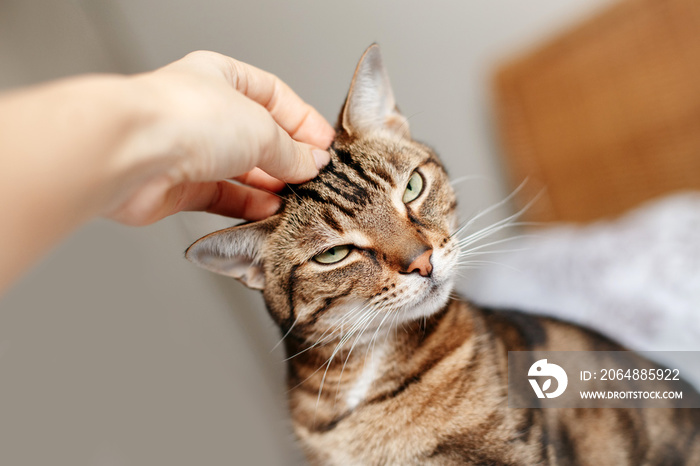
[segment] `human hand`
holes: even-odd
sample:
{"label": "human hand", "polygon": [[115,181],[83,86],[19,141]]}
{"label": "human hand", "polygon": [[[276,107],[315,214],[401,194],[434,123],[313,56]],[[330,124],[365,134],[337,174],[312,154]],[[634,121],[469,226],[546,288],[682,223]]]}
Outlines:
{"label": "human hand", "polygon": [[[272,193],[283,188],[286,182],[298,183],[313,178],[330,157],[325,150],[333,140],[334,130],[317,111],[303,101],[285,84],[274,75],[214,52],[193,52],[182,59],[153,72],[132,77],[127,82],[139,96],[145,111],[135,135],[121,149],[119,165],[123,173],[105,215],[126,224],[146,225],[180,211],[197,210],[252,220],[266,218],[278,208],[279,198]],[[227,179],[234,179],[243,184],[231,184]]]}

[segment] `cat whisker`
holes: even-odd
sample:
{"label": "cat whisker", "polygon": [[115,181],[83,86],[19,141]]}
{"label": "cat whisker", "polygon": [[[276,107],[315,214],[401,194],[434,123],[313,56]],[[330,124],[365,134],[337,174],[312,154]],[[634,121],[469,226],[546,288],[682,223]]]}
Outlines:
{"label": "cat whisker", "polygon": [[528,180],[527,178],[507,196],[502,200],[492,205],[478,213],[468,220],[454,232],[453,232],[451,236],[457,235],[467,228],[474,224],[478,220],[510,202],[524,187]]}
{"label": "cat whisker", "polygon": [[[326,366],[319,388],[315,409],[317,411],[328,371],[334,358],[336,355],[356,332],[364,325],[366,320],[371,316],[373,309],[370,307],[362,316],[360,320],[353,325],[353,329],[337,344],[328,360],[324,365]],[[349,352],[352,352],[352,350],[359,337],[358,335]],[[341,375],[342,377],[342,370]]]}
{"label": "cat whisker", "polygon": [[404,121],[401,125],[398,130],[402,130],[403,131],[400,138],[400,141],[405,141],[403,140],[409,139],[410,141],[410,129],[408,124],[410,119],[424,112],[422,111],[411,114],[410,116],[404,116]]}
{"label": "cat whisker", "polygon": [[350,321],[358,314],[362,313],[368,303],[366,302],[361,305],[356,307],[345,313],[341,319],[328,327],[321,335],[316,342],[324,342],[333,339],[337,331],[341,334],[339,335],[342,339],[344,325]]}
{"label": "cat whisker", "polygon": [[319,346],[323,343],[332,340],[337,331],[340,330],[342,338],[342,327],[343,323],[352,318],[356,314],[362,311],[366,303],[352,309],[346,313],[340,323],[340,329],[338,328],[338,324],[331,326],[323,332],[316,342],[293,355],[286,358],[283,360],[286,362],[299,355],[314,348]]}
{"label": "cat whisker", "polygon": [[486,255],[497,254],[504,254],[509,253],[520,252],[529,250],[529,248],[514,248],[512,249],[503,249],[484,251],[478,251],[474,252],[466,251],[458,255],[458,259],[474,256]]}
{"label": "cat whisker", "polygon": [[[366,303],[358,308],[357,307],[352,317],[359,314],[359,318],[351,325],[349,331],[343,335],[342,330],[342,324],[351,319],[345,317],[341,322],[341,333],[339,338],[339,342],[336,346],[335,350],[337,350],[345,344],[352,336],[358,330],[365,320],[371,313],[372,308],[370,303]],[[334,331],[328,336],[331,336],[336,332]],[[330,360],[334,355],[332,353]],[[335,328],[337,329],[337,324]]]}
{"label": "cat whisker", "polygon": [[[384,345],[386,345],[388,336],[391,332],[391,328],[392,322],[394,322],[399,313],[396,308],[386,313],[372,337],[366,351],[364,360],[363,364],[366,365],[368,356],[370,356],[370,351],[371,353],[372,363],[374,363],[374,352],[376,347],[377,337],[380,333],[382,326],[388,317],[393,315],[393,316],[390,322],[390,326],[386,333],[384,341]],[[383,311],[389,306],[384,306]]]}
{"label": "cat whisker", "polygon": [[337,384],[336,393],[336,399],[337,399],[343,374],[347,364],[354,349],[358,342],[364,334],[367,329],[384,308],[384,307],[377,309],[371,309],[371,317],[364,325],[362,329],[358,334],[350,349],[341,369],[338,380]]}
{"label": "cat whisker", "polygon": [[[483,239],[493,235],[505,229],[526,226],[540,225],[538,222],[517,222],[516,220],[532,206],[539,198],[543,194],[542,190],[538,195],[533,198],[530,202],[517,212],[507,217],[477,231],[459,240],[457,244],[462,249],[466,246],[476,243]],[[516,193],[523,185],[522,183],[511,195]],[[511,241],[510,237],[499,241]],[[527,235],[520,235],[512,238],[519,238]],[[465,225],[457,231],[463,230]],[[472,248],[474,251],[476,248]]]}
{"label": "cat whisker", "polygon": [[[479,242],[504,230],[521,226],[524,224],[520,222],[502,223],[499,222],[495,224],[478,231],[458,241],[457,244],[461,250]],[[519,238],[526,235],[518,235],[516,236],[511,236],[508,238]]]}
{"label": "cat whisker", "polygon": [[336,322],[329,324],[328,328],[323,332],[319,338],[319,340],[324,340],[332,339],[337,331],[340,331],[340,336],[342,339],[344,325],[354,319],[359,314],[365,311],[370,303],[367,299],[366,301],[348,311],[344,312],[342,318]]}
{"label": "cat whisker", "polygon": [[278,193],[269,189],[264,188],[250,185],[235,179],[227,179],[225,181],[231,184],[238,185],[238,186],[251,187],[257,190],[262,191],[275,196],[281,199],[284,199],[284,197]]}
{"label": "cat whisker", "polygon": [[390,312],[385,312],[388,306],[386,304],[376,310],[376,315],[382,314],[384,315],[379,323],[372,336],[367,346],[367,350],[365,355],[364,362],[365,364],[370,349],[374,341],[376,336],[380,330],[383,324],[386,320],[391,314]]}
{"label": "cat whisker", "polygon": [[[288,393],[307,382],[308,380],[321,370],[324,366],[328,365],[329,366],[335,354],[335,351],[328,360],[322,364],[312,373],[305,379],[287,390]],[[292,356],[285,359],[287,361],[319,345],[320,339],[319,341]],[[360,312],[364,311],[367,307],[366,306],[359,306],[353,309],[354,312],[360,309]],[[351,331],[346,334],[351,336],[353,331],[351,326]],[[341,336],[342,341],[345,337],[346,336]],[[335,327],[333,334],[337,329]],[[336,345],[336,349],[338,348]]]}
{"label": "cat whisker", "polygon": [[[354,319],[357,314],[366,314],[371,312],[373,305],[368,301],[364,303],[362,308],[351,315],[347,315],[342,318],[340,322],[340,333],[341,339],[343,335],[343,331],[342,326],[347,322]],[[364,318],[364,315],[357,320],[360,321]],[[351,328],[352,330],[352,325]]]}
{"label": "cat whisker", "polygon": [[508,228],[533,225],[533,222],[516,222],[517,218],[525,211],[522,210],[490,225],[480,229],[459,240],[460,243],[464,243],[468,241],[476,241],[481,238],[492,234],[503,229]]}
{"label": "cat whisker", "polygon": [[458,240],[457,244],[462,248],[479,241],[503,230],[510,228],[515,228],[521,226],[520,222],[516,222],[509,219],[505,219],[476,231],[465,237]]}
{"label": "cat whisker", "polygon": [[[388,338],[391,333],[391,330],[393,327],[395,333],[396,331],[397,327],[396,322],[400,314],[398,310],[393,313],[394,315],[390,324],[390,328],[385,337],[384,344],[386,344]],[[396,332],[395,334],[394,332],[395,338],[396,336]]]}
{"label": "cat whisker", "polygon": [[[459,252],[459,257],[464,257],[468,255],[474,254],[497,253],[501,252],[505,252],[508,250],[494,250],[480,251],[483,249],[497,245],[527,238],[535,237],[537,235],[517,235],[515,236],[509,237],[482,244],[472,247],[468,249],[464,249],[464,246],[468,246],[469,242],[462,246],[461,242],[457,244],[461,245]],[[517,250],[522,250],[527,248],[514,249]]]}
{"label": "cat whisker", "polygon": [[334,349],[331,355],[325,363],[319,366],[319,368],[310,375],[306,380],[307,380],[319,371],[325,366],[325,370],[322,377],[316,402],[314,410],[314,424],[315,422],[315,418],[325,382],[326,377],[329,369],[335,356],[342,347],[347,340],[354,333],[349,331],[348,338],[344,337],[338,345]]}
{"label": "cat whisker", "polygon": [[466,175],[454,179],[449,181],[449,182],[453,187],[457,185],[466,181],[479,180],[488,182],[493,180],[483,175]]}
{"label": "cat whisker", "polygon": [[[354,326],[363,319],[371,306],[371,304],[368,300],[360,305],[345,313],[340,320],[334,323],[325,331],[323,333],[319,339],[325,341],[335,340],[337,335],[337,339],[343,339],[345,335],[345,327],[348,323],[351,332]],[[327,332],[331,330],[330,334]]]}
{"label": "cat whisker", "polygon": [[299,320],[299,316],[298,315],[290,327],[287,331],[282,337],[273,347],[270,351],[271,354],[287,337],[291,332],[294,327],[298,321]]}
{"label": "cat whisker", "polygon": [[[516,271],[518,271],[518,269],[503,263],[495,261],[474,260],[470,260],[461,264],[459,262],[458,265],[464,266],[464,265],[468,266],[485,265],[497,265],[512,269]],[[471,267],[474,268],[476,267]]]}
{"label": "cat whisker", "polygon": [[[495,265],[503,267],[522,274],[523,271],[511,265],[502,262],[492,261],[481,261],[467,260],[465,261],[461,261],[456,264],[456,268],[463,270],[470,270],[477,269],[484,265]],[[465,276],[458,272],[458,275],[463,278]]]}
{"label": "cat whisker", "polygon": [[513,268],[506,264],[473,259],[474,257],[478,257],[486,255],[499,254],[504,254],[510,252],[514,252],[526,250],[529,248],[498,249],[482,250],[496,245],[510,242],[535,235],[518,235],[516,236],[502,239],[483,244],[467,249],[462,249],[458,252],[456,267],[459,269],[476,268],[475,265],[483,265],[488,263],[501,265],[507,268]]}
{"label": "cat whisker", "polygon": [[310,207],[310,205],[307,200],[298,195],[291,186],[290,184],[285,181],[285,184],[294,195],[302,204],[308,206],[306,207]]}
{"label": "cat whisker", "polygon": [[[380,331],[382,326],[388,317],[392,315],[398,315],[398,312],[394,311],[386,312],[384,317],[380,322],[372,337],[368,346],[368,349],[365,356],[365,363],[370,350],[371,349],[374,355],[374,345],[376,342],[376,338]],[[383,311],[389,306],[384,306]],[[386,338],[385,341],[386,343]]]}

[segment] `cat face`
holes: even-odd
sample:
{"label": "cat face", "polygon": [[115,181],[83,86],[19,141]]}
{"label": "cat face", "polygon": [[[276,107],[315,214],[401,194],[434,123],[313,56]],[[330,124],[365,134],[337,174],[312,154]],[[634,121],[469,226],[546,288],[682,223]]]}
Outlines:
{"label": "cat face", "polygon": [[288,188],[283,194],[284,202],[279,212],[269,219],[216,232],[201,239],[188,249],[187,258],[212,271],[236,277],[250,287],[263,290],[268,309],[283,331],[305,338],[337,338],[345,331],[362,326],[363,333],[432,314],[444,305],[452,288],[457,259],[457,242],[450,236],[455,227],[456,198],[443,167],[433,150],[409,138],[407,121],[396,109],[392,92],[377,46],[371,46],[358,64],[348,96],[340,116],[338,133],[331,149],[331,161],[314,180]]}

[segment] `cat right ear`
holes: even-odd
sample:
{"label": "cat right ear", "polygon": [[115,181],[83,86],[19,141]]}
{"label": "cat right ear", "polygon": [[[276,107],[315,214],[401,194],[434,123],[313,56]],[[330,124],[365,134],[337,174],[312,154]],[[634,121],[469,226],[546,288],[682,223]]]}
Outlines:
{"label": "cat right ear", "polygon": [[349,135],[364,133],[380,130],[387,131],[402,137],[410,138],[407,119],[399,112],[397,108],[388,74],[383,64],[378,44],[372,44],[364,53],[356,68],[348,95],[340,115],[340,126]]}
{"label": "cat right ear", "polygon": [[216,273],[236,278],[250,288],[260,290],[264,288],[265,280],[261,254],[266,237],[277,227],[278,219],[276,215],[265,220],[236,226],[226,229],[214,232],[198,240],[187,249],[185,257],[196,265]]}

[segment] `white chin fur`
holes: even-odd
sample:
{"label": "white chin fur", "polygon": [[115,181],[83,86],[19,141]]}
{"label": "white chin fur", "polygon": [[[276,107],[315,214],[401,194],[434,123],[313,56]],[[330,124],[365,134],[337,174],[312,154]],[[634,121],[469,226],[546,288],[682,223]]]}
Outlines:
{"label": "white chin fur", "polygon": [[425,296],[417,296],[415,305],[406,306],[402,311],[402,321],[407,322],[421,318],[428,317],[442,309],[447,303],[450,294],[454,286],[454,281],[449,279],[440,284],[432,291],[426,292]]}

